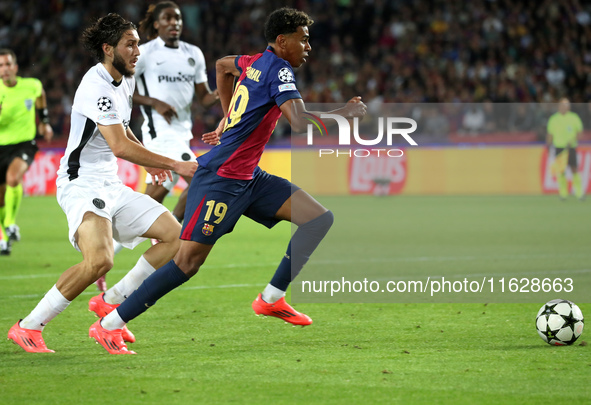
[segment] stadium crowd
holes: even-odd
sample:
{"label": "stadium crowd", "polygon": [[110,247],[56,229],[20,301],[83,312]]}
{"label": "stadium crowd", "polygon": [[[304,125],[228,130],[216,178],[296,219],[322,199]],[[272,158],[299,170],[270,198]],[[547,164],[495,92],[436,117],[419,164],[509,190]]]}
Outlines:
{"label": "stadium crowd", "polygon": [[[231,0],[209,0],[195,1],[177,0],[184,14],[183,40],[198,45],[204,53],[211,85],[215,87],[215,60],[226,54],[254,54],[264,47],[261,33],[264,20],[271,10],[286,5],[305,10],[316,20],[311,29],[312,58],[297,73],[298,87],[308,103],[342,102],[360,94],[371,109],[385,103],[484,103],[476,108],[462,109],[456,119],[426,111],[433,129],[445,128],[469,135],[500,130],[531,130],[540,126],[547,117],[536,121],[535,114],[528,114],[527,107],[507,109],[512,115],[503,128],[493,128],[485,124],[486,104],[556,102],[560,96],[568,96],[574,104],[591,102],[591,4],[578,0],[375,0],[297,0],[293,1]],[[89,2],[66,0],[5,0],[0,2],[0,47],[12,48],[17,53],[21,76],[39,77],[46,89],[52,125],[58,138],[68,134],[70,109],[74,92],[84,72],[95,62],[82,50],[79,40],[81,29],[96,18],[109,12],[116,12],[138,24],[149,2],[136,0]],[[219,107],[205,111],[194,102],[194,134],[198,135],[214,128],[221,114]],[[135,112],[134,133],[139,134],[140,114]],[[289,131],[279,127],[275,139],[285,138]],[[589,111],[582,111],[584,117],[589,116]],[[584,118],[586,128],[591,123]],[[468,126],[483,123],[474,128]]]}

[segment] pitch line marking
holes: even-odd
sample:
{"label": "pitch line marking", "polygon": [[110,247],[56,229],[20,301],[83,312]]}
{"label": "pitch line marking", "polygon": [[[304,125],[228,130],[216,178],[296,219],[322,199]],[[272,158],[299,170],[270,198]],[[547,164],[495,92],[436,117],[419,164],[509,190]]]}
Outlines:
{"label": "pitch line marking", "polygon": [[[587,254],[574,255],[572,254],[558,254],[556,255],[516,255],[487,257],[485,256],[453,256],[447,257],[443,256],[427,257],[414,257],[392,258],[353,260],[314,260],[312,264],[319,265],[334,265],[358,263],[362,264],[373,263],[412,262],[427,262],[471,260],[485,260],[493,258],[497,260],[525,260],[549,258],[554,258],[579,256],[586,257],[591,255]],[[223,269],[253,267],[262,267],[277,266],[277,261],[264,263],[241,263],[221,265],[206,266],[205,269]],[[62,273],[40,273],[42,274],[0,276],[0,281],[41,278],[58,278]],[[126,273],[130,270],[120,269],[113,269],[108,273],[113,274],[121,274]],[[482,276],[482,274],[471,274],[465,276]]]}

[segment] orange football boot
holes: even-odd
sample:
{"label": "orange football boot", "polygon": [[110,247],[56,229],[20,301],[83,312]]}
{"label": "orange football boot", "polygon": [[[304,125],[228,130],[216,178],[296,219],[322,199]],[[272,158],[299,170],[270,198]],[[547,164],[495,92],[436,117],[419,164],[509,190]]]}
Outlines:
{"label": "orange football boot", "polygon": [[135,352],[128,350],[128,349],[122,337],[122,329],[110,330],[103,329],[99,319],[89,328],[89,337],[95,339],[97,343],[101,345],[111,354],[136,354]]}
{"label": "orange football boot", "polygon": [[26,351],[32,353],[54,353],[54,350],[48,349],[42,337],[42,332],[37,330],[27,329],[20,327],[20,319],[16,324],[12,326],[8,333],[8,340],[11,340]]}
{"label": "orange football boot", "polygon": [[[120,304],[109,304],[104,301],[104,293],[101,294],[90,299],[89,304],[89,311],[95,312],[96,315],[100,318],[104,318],[108,314],[117,308]],[[130,343],[135,343],[136,339],[133,333],[125,325],[122,330],[122,334],[123,340]]]}
{"label": "orange football boot", "polygon": [[271,304],[264,301],[261,294],[259,294],[252,304],[252,308],[257,315],[271,316],[279,318],[294,325],[306,326],[312,324],[312,319],[308,316],[297,311],[288,304],[283,297],[274,303]]}

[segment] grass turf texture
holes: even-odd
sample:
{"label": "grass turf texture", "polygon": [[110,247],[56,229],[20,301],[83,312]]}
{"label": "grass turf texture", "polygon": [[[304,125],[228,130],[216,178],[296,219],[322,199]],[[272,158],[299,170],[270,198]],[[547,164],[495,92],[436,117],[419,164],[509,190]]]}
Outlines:
{"label": "grass turf texture", "polygon": [[[580,343],[588,339],[589,329],[572,347],[552,347],[542,342],[535,331],[534,319],[540,304],[298,304],[295,308],[311,315],[315,324],[306,328],[293,328],[276,319],[255,318],[249,304],[268,281],[284,251],[290,232],[289,224],[281,224],[270,231],[243,218],[233,233],[220,240],[200,274],[130,324],[139,341],[129,346],[140,354],[133,356],[113,356],[87,338],[88,328],[96,319],[87,310],[87,300],[97,292],[92,285],[44,330],[45,341],[57,353],[31,355],[9,342],[0,343],[0,404],[118,403],[253,403],[257,402],[290,403],[492,403],[535,404],[553,402],[590,403],[591,351]],[[561,267],[579,269],[589,246],[589,205],[571,201],[561,205],[554,197],[398,197],[389,201],[405,214],[405,226],[418,226],[424,219],[419,213],[446,215],[454,221],[453,241],[443,220],[437,235],[410,228],[415,244],[424,239],[421,256],[442,255],[438,239],[451,246],[468,245],[467,250],[486,259],[498,250],[500,244],[479,236],[499,227],[497,215],[486,216],[491,205],[512,215],[533,206],[541,217],[523,216],[516,232],[529,254],[549,255],[556,250],[556,237],[567,252],[579,253],[560,257]],[[68,242],[65,219],[54,198],[25,198],[19,219],[23,240],[14,246],[12,256],[0,258],[0,330],[5,334],[18,318],[26,315],[66,268],[81,258]],[[141,245],[134,251],[122,251],[107,279],[111,286],[130,268],[148,245]],[[445,266],[464,268],[478,265],[478,261],[460,261]],[[577,302],[589,320],[591,304]],[[321,201],[331,207],[331,197]],[[539,225],[546,219],[551,225]]]}

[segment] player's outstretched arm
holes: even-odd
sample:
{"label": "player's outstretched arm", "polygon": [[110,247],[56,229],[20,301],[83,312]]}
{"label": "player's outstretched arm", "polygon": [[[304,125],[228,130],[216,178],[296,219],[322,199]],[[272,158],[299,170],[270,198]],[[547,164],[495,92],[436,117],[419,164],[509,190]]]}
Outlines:
{"label": "player's outstretched arm", "polygon": [[280,106],[280,108],[283,114],[288,120],[292,128],[296,132],[305,132],[309,121],[303,117],[303,113],[310,113],[316,115],[324,113],[336,114],[348,119],[365,116],[368,107],[361,101],[361,97],[357,96],[352,98],[342,107],[335,110],[323,112],[311,111],[307,111],[304,103],[302,99],[292,99],[287,101]]}
{"label": "player's outstretched arm", "polygon": [[98,128],[116,157],[127,160],[138,165],[159,169],[170,170],[174,171],[182,176],[192,177],[197,168],[197,162],[187,162],[177,161],[152,152],[143,147],[137,140],[133,141],[128,134],[135,138],[131,130],[125,130],[122,124],[104,125],[99,124]]}

